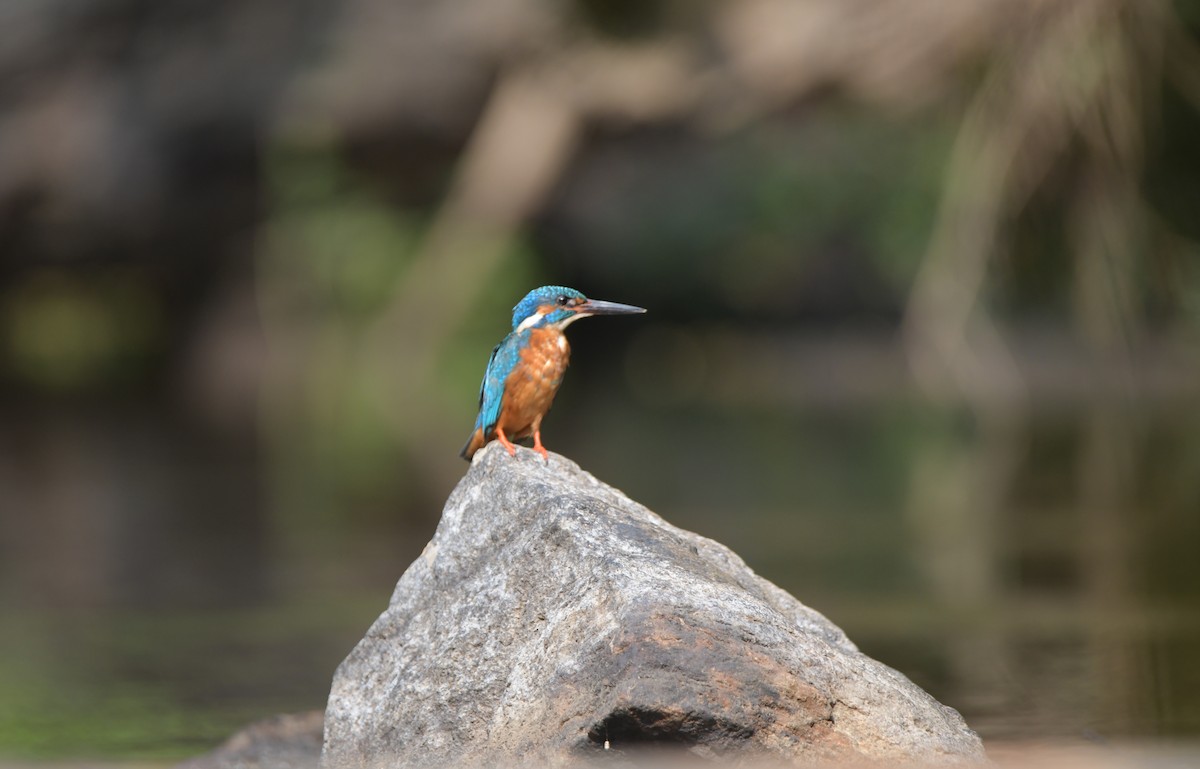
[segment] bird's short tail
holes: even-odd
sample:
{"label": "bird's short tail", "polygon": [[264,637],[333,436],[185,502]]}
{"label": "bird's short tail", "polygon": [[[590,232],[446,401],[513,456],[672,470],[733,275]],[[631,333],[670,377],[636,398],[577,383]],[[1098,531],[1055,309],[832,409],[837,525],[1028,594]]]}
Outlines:
{"label": "bird's short tail", "polygon": [[460,456],[464,459],[469,461],[473,456],[485,443],[484,432],[482,428],[477,428],[471,435],[466,443],[460,452]]}

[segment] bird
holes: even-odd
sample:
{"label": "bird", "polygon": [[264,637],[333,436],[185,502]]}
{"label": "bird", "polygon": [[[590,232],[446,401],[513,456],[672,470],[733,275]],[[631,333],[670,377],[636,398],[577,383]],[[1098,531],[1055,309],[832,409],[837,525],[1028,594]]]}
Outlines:
{"label": "bird", "polygon": [[517,455],[513,442],[533,435],[534,449],[548,462],[550,457],[541,440],[540,428],[558,390],[568,364],[570,349],[564,331],[572,323],[582,318],[599,315],[622,315],[645,313],[645,308],[613,302],[589,299],[579,291],[568,287],[549,285],[533,289],[513,308],[512,330],[492,351],[480,389],[478,414],[471,434],[459,455],[468,461],[483,446],[492,440],[499,440],[511,457]]}

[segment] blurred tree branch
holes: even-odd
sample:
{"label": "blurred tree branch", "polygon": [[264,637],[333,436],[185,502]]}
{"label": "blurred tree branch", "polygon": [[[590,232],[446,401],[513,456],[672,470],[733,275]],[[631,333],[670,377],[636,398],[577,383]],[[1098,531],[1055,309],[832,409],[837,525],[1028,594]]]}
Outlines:
{"label": "blurred tree branch", "polygon": [[1179,24],[1165,3],[1108,0],[1054,4],[1027,18],[1027,25],[998,46],[997,58],[963,122],[952,157],[935,234],[912,289],[904,329],[915,375],[929,392],[945,396],[955,391],[969,401],[1019,398],[1022,387],[984,297],[992,262],[1006,254],[1006,230],[1042,181],[1081,145],[1086,165],[1074,187],[1077,319],[1086,336],[1098,343],[1136,322],[1138,312],[1131,272],[1136,253],[1145,253],[1144,204],[1138,189],[1144,150],[1144,124],[1155,105],[1151,99],[1160,71],[1154,55],[1164,35],[1173,35]]}

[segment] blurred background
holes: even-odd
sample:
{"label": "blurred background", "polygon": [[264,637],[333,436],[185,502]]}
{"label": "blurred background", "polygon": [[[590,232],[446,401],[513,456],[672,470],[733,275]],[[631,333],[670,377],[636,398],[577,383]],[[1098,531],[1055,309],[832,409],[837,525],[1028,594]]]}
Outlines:
{"label": "blurred background", "polygon": [[1200,724],[1200,4],[1159,0],[573,0],[208,0],[0,1],[0,759],[170,760],[204,751],[250,719],[323,706],[333,669],[384,606],[397,579],[434,531],[444,499],[467,467],[456,455],[474,420],[477,390],[490,349],[508,329],[510,308],[530,287],[553,282],[651,310],[639,319],[596,320],[572,327],[573,364],[545,430],[546,444],[681,526],[725,542],[759,572],[838,622],[865,651],[908,674],[991,740],[1197,740]]}

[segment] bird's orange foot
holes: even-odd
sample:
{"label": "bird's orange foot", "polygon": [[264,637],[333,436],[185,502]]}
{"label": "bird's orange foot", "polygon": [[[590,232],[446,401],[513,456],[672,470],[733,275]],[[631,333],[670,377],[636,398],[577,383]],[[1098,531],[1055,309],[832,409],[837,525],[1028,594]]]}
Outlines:
{"label": "bird's orange foot", "polygon": [[548,452],[542,444],[540,436],[540,430],[534,431],[534,443],[533,450],[541,455],[546,463],[549,461]]}
{"label": "bird's orange foot", "polygon": [[496,429],[496,437],[505,448],[510,457],[516,457],[516,446],[510,442],[502,429],[498,427]]}

